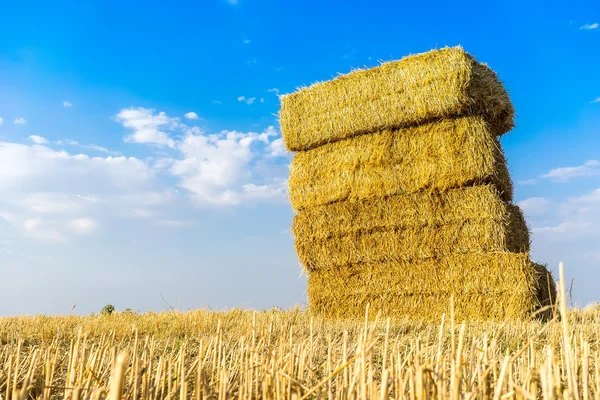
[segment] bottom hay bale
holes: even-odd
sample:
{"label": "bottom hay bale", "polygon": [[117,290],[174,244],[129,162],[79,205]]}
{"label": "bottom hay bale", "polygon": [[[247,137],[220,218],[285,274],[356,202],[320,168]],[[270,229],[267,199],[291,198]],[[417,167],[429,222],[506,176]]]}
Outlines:
{"label": "bottom hay bale", "polygon": [[544,319],[548,319],[554,316],[554,312],[553,308],[557,305],[557,293],[556,284],[551,274],[548,270],[546,266],[537,263],[533,263],[533,266],[537,275],[537,279],[539,283],[538,287],[537,296],[539,300],[541,309],[540,309],[539,313]]}
{"label": "bottom hay bale", "polygon": [[385,317],[439,321],[444,313],[449,314],[451,298],[454,298],[456,320],[525,320],[531,318],[533,313],[541,307],[540,295],[543,275],[538,267],[534,267],[526,253],[490,253],[485,255],[475,254],[451,255],[439,260],[431,260],[416,262],[398,262],[349,265],[337,268],[316,270],[308,273],[308,298],[311,312],[327,318],[364,318],[366,307],[369,303],[372,317],[379,311]]}

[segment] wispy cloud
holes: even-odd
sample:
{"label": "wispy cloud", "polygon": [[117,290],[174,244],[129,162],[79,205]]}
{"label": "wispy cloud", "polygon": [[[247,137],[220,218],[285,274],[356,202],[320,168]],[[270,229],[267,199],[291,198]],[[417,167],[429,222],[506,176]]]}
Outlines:
{"label": "wispy cloud", "polygon": [[520,185],[532,185],[536,183],[537,181],[537,179],[533,178],[534,179],[522,180],[516,182]]}
{"label": "wispy cloud", "polygon": [[218,105],[224,104],[221,102],[223,101],[218,100],[215,100],[211,103]]}
{"label": "wispy cloud", "polygon": [[581,232],[592,225],[588,222],[562,222],[558,224],[551,226],[544,226],[532,228],[532,233],[537,234],[565,234],[575,232]]}
{"label": "wispy cloud", "polygon": [[32,238],[40,241],[49,242],[63,242],[66,240],[65,236],[55,229],[47,226],[42,219],[37,218],[33,218],[25,221],[23,225],[26,235]]}
{"label": "wispy cloud", "polygon": [[193,227],[196,223],[194,221],[184,220],[172,219],[169,219],[165,220],[160,220],[156,222],[156,225],[160,227],[171,229],[181,229]]}
{"label": "wispy cloud", "polygon": [[252,59],[248,61],[247,60],[247,65],[253,65],[257,63],[257,60],[256,59]]}
{"label": "wispy cloud", "polygon": [[518,184],[523,185],[527,185],[536,184],[539,180],[546,179],[556,182],[567,182],[573,179],[582,177],[599,176],[600,174],[600,161],[596,160],[588,160],[582,165],[571,167],[561,167],[553,169],[546,173],[536,178],[525,180],[517,181]]}
{"label": "wispy cloud", "polygon": [[48,142],[49,141],[45,138],[37,135],[30,135],[29,138],[32,141],[36,144],[42,145],[43,144],[47,144]]}
{"label": "wispy cloud", "polygon": [[248,98],[244,96],[241,96],[236,99],[240,102],[244,102],[249,105],[251,105],[255,102],[256,98],[257,97]]}
{"label": "wispy cloud", "polygon": [[251,40],[245,39],[247,40],[243,40],[243,44],[250,44],[251,42]]}
{"label": "wispy cloud", "polygon": [[580,177],[593,176],[600,175],[600,161],[596,160],[587,160],[583,165],[572,167],[565,167],[557,168],[553,169],[546,174],[542,175],[541,178],[549,179],[553,181],[560,182],[566,182],[574,178]]}
{"label": "wispy cloud", "polygon": [[585,24],[579,28],[581,29],[579,30],[592,30],[597,29],[600,25],[597,23],[593,23],[591,24]]}
{"label": "wispy cloud", "polygon": [[4,122],[3,118],[1,116],[0,118],[0,124],[1,126]]}
{"label": "wispy cloud", "polygon": [[596,99],[591,102],[593,103],[600,103],[600,97],[596,98]]}
{"label": "wispy cloud", "polygon": [[286,149],[282,138],[278,138],[271,142],[268,148],[269,150],[269,156],[276,157],[281,157],[289,155]]}
{"label": "wispy cloud", "polygon": [[121,153],[117,151],[111,151],[105,147],[94,144],[82,144],[77,141],[69,139],[59,140],[54,143],[62,146],[66,145],[78,147],[84,149],[94,150],[100,152],[113,155],[120,155]]}
{"label": "wispy cloud", "polygon": [[66,226],[77,235],[88,235],[94,232],[97,227],[97,223],[93,220],[89,218],[79,218],[70,221]]}
{"label": "wispy cloud", "polygon": [[22,125],[27,123],[27,121],[26,119],[22,117],[19,117],[15,119],[13,123],[16,125]]}
{"label": "wispy cloud", "polygon": [[[285,203],[289,170],[286,153],[279,132],[272,126],[262,131],[250,132],[226,131],[210,134],[160,112],[131,108],[119,111],[121,117],[112,119],[127,126],[132,136],[142,130],[164,132],[174,145],[162,159],[94,154],[91,149],[108,153],[108,149],[95,145],[86,145],[70,139],[51,142],[56,148],[44,142],[44,137],[33,137],[26,143],[0,142],[0,184],[2,199],[0,213],[2,228],[13,230],[14,237],[29,238],[42,242],[59,243],[71,240],[74,236],[90,234],[102,227],[108,231],[113,228],[112,219],[129,216],[130,223],[153,224],[166,228],[185,228],[197,211],[193,206],[208,208],[258,203]],[[156,136],[135,137],[140,142],[150,145],[156,145]],[[72,153],[68,145],[81,148]],[[137,112],[127,114],[124,110],[132,110]]]}
{"label": "wispy cloud", "polygon": [[72,107],[72,103],[68,101],[63,101],[63,107],[67,108]]}
{"label": "wispy cloud", "polygon": [[174,142],[164,130],[172,130],[177,127],[180,119],[167,117],[166,112],[161,112],[155,115],[153,109],[140,108],[132,108],[122,109],[115,118],[119,122],[126,128],[132,130],[131,134],[125,137],[125,142],[145,144],[153,144],[163,146],[174,147]]}
{"label": "wispy cloud", "polygon": [[184,115],[185,117],[186,118],[190,120],[195,120],[199,119],[198,115],[194,112],[189,112]]}
{"label": "wispy cloud", "polygon": [[228,3],[233,5],[237,5],[238,4],[238,0],[227,0]]}
{"label": "wispy cloud", "polygon": [[532,197],[518,202],[517,205],[523,210],[525,214],[532,216],[540,216],[546,214],[549,210],[551,202],[547,199],[539,197]]}
{"label": "wispy cloud", "polygon": [[[587,237],[591,239],[596,239],[600,233],[600,188],[584,195],[576,197],[571,197],[562,203],[552,207],[558,211],[552,214],[559,218],[552,223],[542,224],[531,229],[534,234],[554,235],[554,239],[565,241],[573,240],[575,236],[580,237]],[[545,217],[552,216],[548,213]]]}
{"label": "wispy cloud", "polygon": [[277,88],[270,88],[272,89],[268,89],[267,92],[271,93],[275,93],[276,95],[279,94],[279,89]]}

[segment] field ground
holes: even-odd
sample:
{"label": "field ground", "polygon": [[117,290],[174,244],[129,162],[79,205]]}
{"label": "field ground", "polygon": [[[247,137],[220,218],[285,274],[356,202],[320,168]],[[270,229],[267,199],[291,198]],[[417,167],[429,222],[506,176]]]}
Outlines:
{"label": "field ground", "polygon": [[[600,368],[598,343],[600,320],[598,309],[569,311],[567,326],[557,319],[546,324],[538,322],[497,324],[485,323],[458,324],[448,319],[438,325],[402,322],[325,321],[313,318],[303,311],[253,311],[232,310],[225,312],[192,311],[141,314],[122,313],[84,317],[17,317],[0,319],[0,394],[3,398],[126,398],[130,399],[181,398],[415,398],[565,398],[600,398]],[[569,340],[564,341],[566,327]]]}
{"label": "field ground", "polygon": [[110,315],[74,316],[25,316],[0,319],[0,399],[53,398],[86,399],[193,399],[258,398],[423,399],[472,398],[509,399],[600,398],[600,307],[590,306],[582,310],[567,310],[563,287],[560,306],[553,310],[556,317],[549,322],[462,323],[444,315],[439,324],[372,318],[368,321],[328,321],[312,317],[307,311],[247,311],[235,309],[223,312],[203,311],[147,313],[116,312]]}

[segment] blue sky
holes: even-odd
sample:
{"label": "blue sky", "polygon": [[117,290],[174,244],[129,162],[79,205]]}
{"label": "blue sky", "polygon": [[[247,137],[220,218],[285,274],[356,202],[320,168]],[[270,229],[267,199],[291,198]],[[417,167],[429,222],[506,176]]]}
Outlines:
{"label": "blue sky", "polygon": [[573,300],[580,305],[599,300],[600,264],[600,58],[600,5],[596,2],[464,2],[460,6],[442,1],[404,4],[390,1],[355,2],[224,0],[199,2],[76,2],[6,1],[0,7],[0,252],[0,315],[71,312],[90,313],[111,302],[119,309],[161,310],[166,307],[161,296],[178,308],[287,307],[305,303],[305,284],[288,231],[293,214],[284,195],[290,155],[283,151],[277,120],[278,94],[363,67],[444,46],[459,45],[497,71],[509,91],[517,111],[517,128],[501,139],[516,187],[515,194],[533,232],[533,258],[556,272],[559,260],[565,261],[568,281],[574,280]]}

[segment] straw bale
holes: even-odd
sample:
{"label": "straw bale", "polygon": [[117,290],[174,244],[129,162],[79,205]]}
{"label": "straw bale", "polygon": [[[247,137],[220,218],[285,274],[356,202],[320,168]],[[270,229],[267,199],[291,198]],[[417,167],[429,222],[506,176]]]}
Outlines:
{"label": "straw bale", "polygon": [[453,254],[438,260],[428,260],[416,262],[401,261],[342,266],[338,268],[316,270],[308,273],[308,292],[310,308],[313,313],[326,317],[341,318],[360,318],[364,316],[365,308],[368,302],[374,315],[379,310],[383,315],[398,318],[406,317],[438,321],[443,313],[449,311],[451,295],[455,298],[456,319],[482,320],[526,319],[540,307],[537,290],[539,277],[527,254],[509,253],[490,253],[486,254]]}
{"label": "straw bale", "polygon": [[443,191],[458,187],[491,183],[495,184],[504,200],[511,201],[513,189],[502,148],[497,138],[491,134],[487,124],[482,118],[471,116],[445,120],[409,128],[382,131],[332,143],[308,151],[296,153],[290,166],[289,189],[290,200],[294,209],[299,210],[344,200],[359,200],[422,191]]}
{"label": "straw bale", "polygon": [[308,271],[324,268],[326,269],[351,264],[406,260],[420,260],[440,257],[453,253],[521,252],[526,252],[530,250],[529,234],[520,210],[516,206],[512,206],[510,215],[506,222],[499,222],[492,220],[486,220],[479,222],[464,222],[438,226],[383,229],[372,231],[354,233],[322,239],[315,239],[305,235],[295,235],[295,247],[300,261]]}
{"label": "straw bale", "polygon": [[481,222],[486,220],[504,223],[510,218],[509,204],[503,202],[498,191],[494,185],[465,186],[443,192],[421,192],[355,201],[343,201],[306,209],[298,212],[293,216],[292,233],[299,238],[321,239],[353,233],[393,228],[398,229],[412,227],[440,226],[465,222]]}
{"label": "straw bale", "polygon": [[383,129],[392,129],[455,116],[476,114],[485,116],[491,123],[494,135],[501,135],[514,127],[514,110],[508,94],[495,73],[487,66],[478,62],[460,47],[451,47],[410,56],[397,61],[385,63],[375,68],[355,71],[328,81],[315,84],[291,94],[281,96],[280,122],[284,143],[289,151],[301,151],[346,138]]}
{"label": "straw bale", "polygon": [[556,284],[551,273],[548,270],[546,265],[535,263],[532,264],[538,277],[537,282],[538,282],[537,289],[537,296],[542,307],[548,307],[546,310],[541,312],[542,317],[546,319],[551,318],[553,315],[552,307],[556,306],[557,302],[557,293]]}

